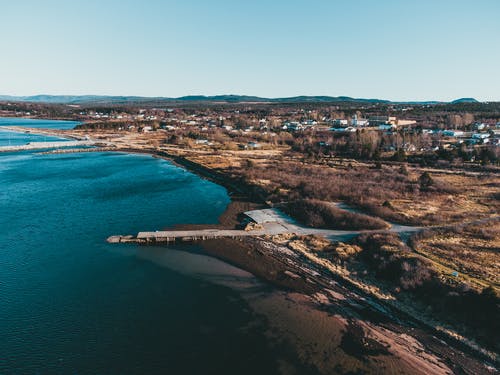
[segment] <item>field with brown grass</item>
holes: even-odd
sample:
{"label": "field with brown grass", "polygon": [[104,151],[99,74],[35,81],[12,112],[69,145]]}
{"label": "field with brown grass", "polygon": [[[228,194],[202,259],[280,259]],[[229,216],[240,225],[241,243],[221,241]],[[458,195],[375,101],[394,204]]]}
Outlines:
{"label": "field with brown grass", "polygon": [[[446,277],[464,280],[477,289],[490,286],[500,292],[500,220],[490,222],[444,230],[433,231],[419,240],[415,241],[415,248],[419,253],[439,264]],[[455,277],[450,272],[457,272]]]}

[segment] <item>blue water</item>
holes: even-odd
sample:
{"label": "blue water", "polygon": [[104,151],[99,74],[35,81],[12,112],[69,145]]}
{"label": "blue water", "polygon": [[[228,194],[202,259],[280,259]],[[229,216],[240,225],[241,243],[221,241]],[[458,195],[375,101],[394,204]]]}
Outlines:
{"label": "blue water", "polygon": [[241,289],[261,291],[266,288],[251,275],[206,255],[196,246],[180,246],[167,248],[105,243],[105,239],[112,234],[133,234],[143,230],[155,230],[180,223],[214,223],[230,201],[225,189],[162,160],[150,157],[117,153],[85,153],[46,155],[27,152],[0,154],[0,374],[277,374],[278,346],[265,336],[266,323],[252,312],[241,297]]}
{"label": "blue water", "polygon": [[43,120],[34,119],[16,118],[0,118],[0,126],[23,126],[33,128],[59,129],[73,129],[80,122],[70,121],[65,121]]}
{"label": "blue water", "polygon": [[3,130],[0,126],[0,146],[11,146],[24,145],[29,142],[40,142],[65,141],[69,139],[59,137],[42,135],[25,133],[20,133],[9,131]]}
{"label": "blue water", "polygon": [[29,128],[65,129],[72,129],[79,123],[72,121],[63,121],[41,120],[18,118],[0,118],[0,146],[11,146],[24,145],[30,142],[42,142],[63,141],[67,140],[66,138],[28,133],[18,133],[3,129],[2,127],[17,126],[21,126]]}

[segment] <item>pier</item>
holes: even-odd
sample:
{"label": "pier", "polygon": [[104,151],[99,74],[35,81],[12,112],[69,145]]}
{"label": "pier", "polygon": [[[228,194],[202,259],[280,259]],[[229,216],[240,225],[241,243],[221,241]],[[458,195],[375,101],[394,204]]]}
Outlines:
{"label": "pier", "polygon": [[30,150],[44,149],[63,148],[70,147],[93,146],[96,142],[89,140],[85,140],[83,141],[66,141],[44,142],[32,142],[27,144],[21,145],[4,146],[0,146],[0,152],[10,152]]}
{"label": "pier", "polygon": [[161,231],[147,232],[140,232],[135,236],[112,236],[107,239],[108,242],[113,243],[124,243],[128,242],[147,243],[157,243],[190,242],[213,239],[224,238],[238,238],[248,236],[257,236],[266,234],[266,230],[257,230],[251,231],[224,229],[202,229],[198,230]]}
{"label": "pier", "polygon": [[304,235],[316,235],[321,236],[333,241],[345,241],[362,233],[373,232],[382,232],[389,231],[397,233],[401,236],[406,236],[411,233],[421,230],[421,227],[411,227],[399,225],[391,225],[389,229],[373,230],[349,230],[321,229],[306,227],[297,222],[278,209],[274,208],[261,209],[244,212],[248,221],[258,224],[256,228],[248,230],[226,229],[208,229],[186,230],[156,231],[149,231],[139,232],[136,236],[130,235],[113,235],[106,240],[111,243],[122,243],[131,242],[147,244],[156,243],[193,242],[221,238],[240,238],[254,236],[289,234]]}
{"label": "pier", "polygon": [[343,239],[347,237],[352,237],[360,231],[354,231],[332,230],[309,228],[301,226],[279,210],[272,208],[267,209],[248,211],[244,213],[251,221],[259,225],[258,229],[247,230],[227,229],[209,229],[187,230],[157,231],[149,231],[139,232],[136,236],[130,235],[113,235],[106,240],[110,243],[125,243],[130,242],[148,244],[157,243],[193,242],[221,238],[240,238],[252,236],[275,235],[290,233],[294,233],[300,235],[308,235],[313,234],[322,236],[333,239]]}

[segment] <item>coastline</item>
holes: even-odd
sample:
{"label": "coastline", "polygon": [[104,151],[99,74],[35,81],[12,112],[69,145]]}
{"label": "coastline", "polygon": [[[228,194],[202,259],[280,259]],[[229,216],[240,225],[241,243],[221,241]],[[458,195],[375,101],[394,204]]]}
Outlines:
{"label": "coastline", "polygon": [[[308,274],[296,269],[290,272],[290,265],[278,257],[269,255],[268,251],[262,251],[262,243],[257,243],[253,240],[241,241],[228,239],[220,240],[210,240],[202,243],[203,248],[211,255],[238,266],[271,283],[287,290],[310,295],[321,294],[322,290],[321,285],[325,283],[314,279],[314,275]],[[257,192],[239,182],[219,172],[193,162],[182,156],[167,153],[169,152],[152,149],[119,148],[105,151],[120,152],[135,154],[144,154],[164,159],[197,175],[224,187],[228,190],[231,202],[219,219],[220,225],[226,227],[236,225],[238,213],[244,211],[243,207],[267,206]],[[311,300],[319,311],[329,311],[332,299],[328,295],[325,300],[324,295],[315,297]],[[360,315],[360,311],[352,310],[352,305],[350,310],[345,310],[347,316],[358,316],[359,320],[368,319],[370,314]],[[446,356],[449,363],[455,354],[451,352]],[[345,286],[340,285],[342,292],[346,292]],[[338,298],[333,298],[336,304],[340,303]],[[409,335],[411,331],[399,333]],[[290,276],[290,273],[295,275],[299,274],[299,277]],[[371,325],[365,329],[373,329]],[[414,355],[418,355],[418,351],[414,351]],[[334,289],[334,294],[340,293]],[[361,299],[368,296],[361,295]],[[333,314],[338,313],[335,308]],[[374,322],[380,317],[375,317]],[[182,226],[193,228],[194,226]],[[480,371],[478,366],[475,370]],[[439,353],[441,357],[444,353]]]}
{"label": "coastline", "polygon": [[[270,239],[265,240],[248,238],[242,239],[221,238],[214,240],[200,241],[201,247],[210,255],[241,268],[293,295],[297,302],[304,303],[304,296],[313,296],[308,302],[308,309],[313,304],[318,311],[329,311],[328,305],[339,302],[336,297],[332,298],[328,294],[333,289],[331,284],[327,282],[319,283],[313,278],[318,275],[304,273],[304,267],[296,267],[292,272],[286,257],[269,255],[269,248],[264,243],[273,244]],[[418,319],[408,310],[402,310],[397,306],[378,299],[369,304],[368,308],[375,308],[378,312],[357,311],[359,306],[368,299],[373,299],[375,295],[369,294],[351,281],[338,274],[329,272],[331,278],[348,294],[352,288],[358,301],[353,304],[356,308],[348,313],[366,322],[372,320],[372,323],[379,324],[380,314],[384,313],[389,314],[398,322],[406,321],[411,324],[406,328],[399,328],[399,334],[411,337],[412,335],[422,339],[441,357],[447,358],[446,363],[455,366],[455,370],[465,371],[468,366],[473,365],[473,373],[482,373],[484,369],[479,362],[474,364],[457,359],[457,352],[450,348],[446,348],[441,352],[437,347],[438,341],[445,340],[451,343],[457,348],[481,360],[497,362],[497,358],[492,358],[491,353],[485,351],[475,344],[453,335],[447,331],[436,327],[422,319]],[[213,225],[176,225],[174,229],[225,228],[238,225],[238,213],[257,207],[269,207],[263,200],[258,200],[258,195],[252,195],[253,191],[244,185],[240,185],[223,174],[193,162],[181,156],[173,155],[163,151],[134,149],[121,149],[115,151],[148,155],[161,158],[226,188],[230,193],[231,202],[219,218],[219,224]],[[394,325],[388,325],[388,328],[398,330]],[[353,326],[357,327],[357,322],[349,322]],[[423,348],[413,353],[417,356]],[[427,334],[424,330],[430,330],[432,335]],[[369,324],[364,329],[374,328]],[[334,290],[333,294],[338,296],[339,292]],[[247,196],[245,190],[251,192]],[[336,314],[335,310],[329,314]],[[297,294],[302,296],[297,299]],[[360,340],[357,344],[362,345]],[[244,207],[240,206],[244,202]]]}

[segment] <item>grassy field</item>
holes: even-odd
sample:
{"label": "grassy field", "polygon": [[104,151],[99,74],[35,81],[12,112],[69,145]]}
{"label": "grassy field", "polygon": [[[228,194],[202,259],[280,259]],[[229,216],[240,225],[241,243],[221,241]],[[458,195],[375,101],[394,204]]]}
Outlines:
{"label": "grassy field", "polygon": [[444,277],[466,281],[473,287],[479,289],[490,285],[500,293],[500,221],[496,220],[490,222],[444,230],[433,231],[426,235],[422,239],[415,241],[414,249],[420,254],[435,262],[437,268],[441,270]]}

